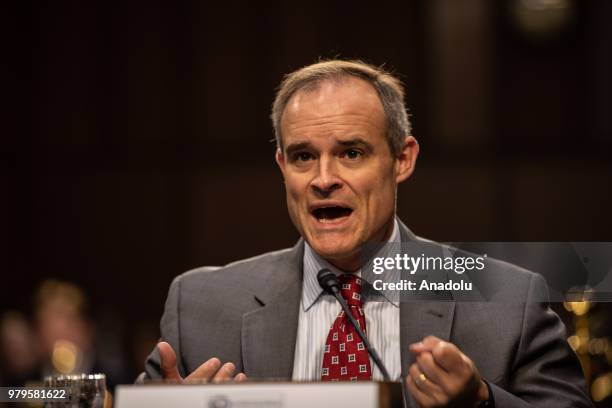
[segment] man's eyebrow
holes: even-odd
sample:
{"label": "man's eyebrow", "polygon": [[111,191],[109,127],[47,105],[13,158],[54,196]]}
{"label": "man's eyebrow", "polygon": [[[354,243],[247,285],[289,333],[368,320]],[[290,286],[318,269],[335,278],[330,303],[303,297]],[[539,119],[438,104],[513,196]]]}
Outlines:
{"label": "man's eyebrow", "polygon": [[310,142],[297,142],[299,143],[295,143],[288,145],[285,149],[285,155],[289,156],[296,151],[304,149],[310,146]]}
{"label": "man's eyebrow", "polygon": [[363,138],[357,137],[358,138],[354,138],[346,140],[342,140],[338,141],[338,144],[347,147],[363,146],[368,149],[372,150],[372,145],[367,141]]}
{"label": "man's eyebrow", "polygon": [[[372,146],[369,142],[364,139],[360,137],[353,138],[344,140],[338,140],[337,144],[345,147],[349,147],[362,146],[369,150],[372,150]],[[311,147],[311,142],[304,141],[306,142],[301,142],[293,143],[289,145],[285,148],[285,155],[289,156],[295,152],[301,150]]]}

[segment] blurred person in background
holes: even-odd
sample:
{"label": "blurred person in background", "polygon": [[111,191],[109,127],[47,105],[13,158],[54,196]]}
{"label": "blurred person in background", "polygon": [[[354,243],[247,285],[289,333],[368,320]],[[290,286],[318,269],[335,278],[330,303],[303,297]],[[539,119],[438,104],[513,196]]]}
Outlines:
{"label": "blurred person in background", "polygon": [[43,357],[42,375],[57,374],[88,373],[93,370],[95,357],[93,342],[95,329],[93,323],[87,316],[87,300],[82,290],[72,283],[49,280],[42,283],[35,296],[35,320]]}
{"label": "blurred person in background", "polygon": [[[128,377],[125,368],[125,363],[122,358],[121,339],[118,339],[113,327],[107,324],[102,332],[98,332],[88,313],[88,303],[85,293],[75,284],[53,280],[48,280],[42,283],[36,294],[35,303],[35,320],[42,353],[42,376],[53,374],[60,374],[101,373],[105,374],[108,388],[113,391],[115,385],[126,381]],[[110,346],[98,347],[95,341],[96,337],[101,337]]]}
{"label": "blurred person in background", "polygon": [[15,311],[7,311],[0,318],[0,386],[24,386],[31,381],[37,379],[40,373],[41,351],[34,331],[29,321],[22,313]]}

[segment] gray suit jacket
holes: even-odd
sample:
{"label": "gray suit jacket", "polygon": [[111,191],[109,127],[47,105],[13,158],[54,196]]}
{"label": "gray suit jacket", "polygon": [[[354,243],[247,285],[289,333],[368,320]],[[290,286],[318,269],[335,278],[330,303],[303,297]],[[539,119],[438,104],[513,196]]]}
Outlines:
{"label": "gray suit jacket", "polygon": [[[400,341],[402,356],[402,373],[405,378],[414,359],[407,346],[430,334],[452,342],[473,360],[481,374],[490,384],[496,407],[592,407],[584,389],[584,379],[578,360],[566,342],[564,326],[555,313],[551,311],[546,303],[535,301],[546,288],[544,281],[540,276],[503,262],[489,260],[486,274],[476,286],[498,300],[487,302],[462,302],[449,293],[440,294],[440,299],[400,302]],[[172,282],[161,322],[161,338],[172,345],[177,354],[179,370],[184,376],[210,358],[217,357],[224,362],[231,361],[250,378],[291,379],[301,294],[303,243],[301,239],[293,248],[270,253],[217,268],[199,268],[180,275]],[[155,349],[145,362],[145,376],[152,379],[160,378],[159,355]],[[402,243],[418,239],[400,222]]]}

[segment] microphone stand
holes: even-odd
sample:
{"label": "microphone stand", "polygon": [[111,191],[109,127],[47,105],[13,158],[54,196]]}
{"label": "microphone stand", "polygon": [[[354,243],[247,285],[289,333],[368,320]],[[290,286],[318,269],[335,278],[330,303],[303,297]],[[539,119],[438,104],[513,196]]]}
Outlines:
{"label": "microphone stand", "polygon": [[342,296],[340,291],[339,282],[335,274],[328,269],[323,269],[317,274],[317,278],[321,287],[327,292],[333,295],[341,305],[342,309],[352,325],[355,329],[358,335],[368,351],[374,362],[381,372],[385,381],[390,381],[390,377],[387,370],[375,349],[373,347],[369,342],[366,336],[353,316],[345,300]]}

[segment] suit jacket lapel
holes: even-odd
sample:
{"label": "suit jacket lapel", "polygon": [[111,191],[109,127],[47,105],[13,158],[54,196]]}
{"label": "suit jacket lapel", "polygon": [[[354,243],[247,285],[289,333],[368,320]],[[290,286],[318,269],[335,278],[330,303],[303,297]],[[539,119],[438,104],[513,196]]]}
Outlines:
{"label": "suit jacket lapel", "polygon": [[435,336],[443,340],[448,341],[450,337],[455,305],[455,301],[441,301],[437,302],[429,300],[425,301],[413,300],[415,301],[402,301],[400,304],[400,338],[402,365],[402,377],[406,377],[411,364],[415,362],[415,357],[409,351],[409,345],[413,343],[421,341],[424,337],[431,335]]}
{"label": "suit jacket lapel", "polygon": [[254,294],[255,299],[262,307],[243,315],[241,339],[244,370],[247,375],[252,378],[281,379],[290,379],[292,375],[302,284],[302,271],[303,241],[301,240],[286,257],[273,267],[269,274],[261,275],[269,285],[269,289]]}
{"label": "suit jacket lapel", "polygon": [[[400,341],[402,365],[402,377],[406,378],[410,365],[415,362],[415,357],[409,351],[409,345],[422,340],[426,336],[431,335],[435,336],[443,340],[448,341],[450,337],[454,313],[455,303],[450,292],[441,292],[435,295],[433,300],[431,293],[427,294],[420,300],[418,296],[412,296],[408,299],[403,299],[400,303]],[[399,220],[401,238],[402,242],[418,241],[418,238]]]}

